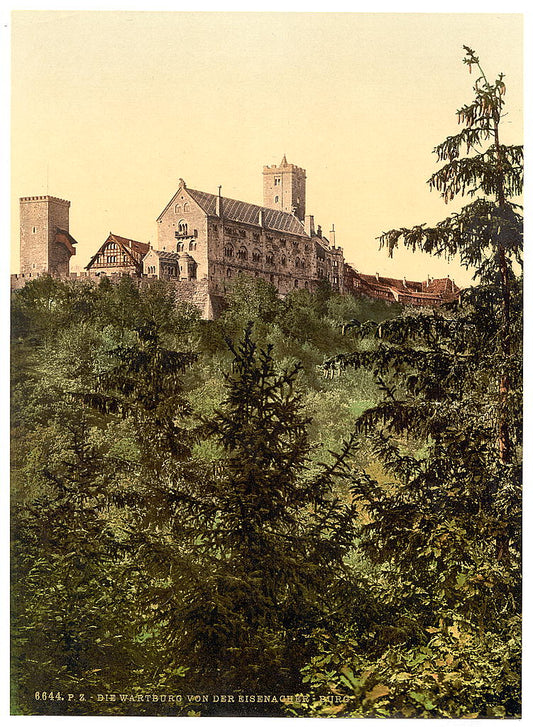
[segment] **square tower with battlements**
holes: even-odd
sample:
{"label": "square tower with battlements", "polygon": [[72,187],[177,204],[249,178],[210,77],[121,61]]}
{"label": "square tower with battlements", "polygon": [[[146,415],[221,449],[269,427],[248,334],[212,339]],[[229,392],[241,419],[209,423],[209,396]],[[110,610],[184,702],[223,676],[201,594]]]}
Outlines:
{"label": "square tower with battlements", "polygon": [[280,210],[296,216],[299,220],[303,221],[305,217],[306,171],[293,164],[289,164],[284,156],[279,166],[263,166],[263,203],[265,207]]}
{"label": "square tower with battlements", "polygon": [[70,202],[62,199],[47,195],[24,197],[20,199],[20,273],[25,276],[35,276],[45,274],[49,274],[53,276],[65,276],[69,274],[69,259],[76,252],[73,246],[76,242],[69,233],[69,214]]}

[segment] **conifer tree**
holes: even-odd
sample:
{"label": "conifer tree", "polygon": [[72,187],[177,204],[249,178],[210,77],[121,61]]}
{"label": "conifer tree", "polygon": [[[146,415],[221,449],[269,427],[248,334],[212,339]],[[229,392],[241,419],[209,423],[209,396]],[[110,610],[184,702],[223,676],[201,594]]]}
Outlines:
{"label": "conifer tree", "polygon": [[[300,366],[277,372],[271,348],[257,349],[249,327],[238,345],[229,344],[234,357],[232,372],[226,376],[227,398],[207,425],[207,432],[220,445],[222,454],[212,475],[202,483],[201,496],[183,506],[176,527],[181,533],[180,565],[167,561],[166,586],[161,588],[161,602],[166,604],[165,616],[173,658],[189,666],[191,683],[212,693],[223,688],[230,693],[278,693],[302,688],[298,668],[317,647],[312,634],[318,627],[329,628],[344,614],[356,612],[365,601],[344,560],[352,545],[353,511],[332,495],[332,482],[350,476],[347,460],[354,444],[348,441],[330,466],[323,466],[318,473],[307,472],[308,441],[306,420],[296,387]],[[262,713],[262,706],[231,706],[229,710],[243,709],[245,714]]]}
{"label": "conifer tree", "polygon": [[[458,195],[472,195],[474,200],[436,225],[392,230],[381,235],[381,243],[392,253],[401,241],[411,249],[453,257],[475,270],[477,284],[462,292],[458,300],[432,313],[409,314],[380,324],[354,321],[350,330],[355,342],[372,339],[375,343],[331,360],[326,368],[361,367],[372,370],[383,392],[383,401],[360,416],[355,429],[370,436],[375,454],[388,476],[386,483],[362,471],[352,493],[366,522],[360,528],[360,546],[377,573],[375,592],[396,611],[395,623],[375,623],[372,642],[339,647],[340,659],[351,660],[352,678],[342,684],[353,697],[350,715],[452,717],[469,716],[517,716],[520,711],[520,638],[521,314],[521,283],[522,217],[514,199],[522,190],[522,146],[505,146],[499,137],[505,89],[502,74],[493,84],[488,81],[473,50],[465,46],[467,67],[477,72],[473,102],[458,109],[462,129],[436,147],[437,161],[445,163],[428,181],[448,201]],[[324,685],[316,662],[307,675],[317,685]]]}

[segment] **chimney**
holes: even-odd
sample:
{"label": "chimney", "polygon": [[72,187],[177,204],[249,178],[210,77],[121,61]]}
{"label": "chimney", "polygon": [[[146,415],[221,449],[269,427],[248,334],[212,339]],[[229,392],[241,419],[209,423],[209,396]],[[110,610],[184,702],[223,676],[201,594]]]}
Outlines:
{"label": "chimney", "polygon": [[376,280],[378,283],[380,279],[379,274],[378,272],[375,273]]}
{"label": "chimney", "polygon": [[260,227],[264,227],[264,211],[261,207],[259,210],[258,217],[258,223]]}
{"label": "chimney", "polygon": [[405,275],[403,278],[403,283],[404,287],[408,288],[407,287],[407,283]]}
{"label": "chimney", "polygon": [[216,215],[220,218],[222,218],[223,213],[223,209],[221,191],[221,187],[219,184],[218,191],[218,195],[216,199]]}
{"label": "chimney", "polygon": [[334,224],[332,224],[332,228],[330,232],[330,242],[332,247],[335,248],[335,228]]}
{"label": "chimney", "polygon": [[315,236],[314,217],[313,215],[306,215],[305,217],[305,221],[304,226],[306,234],[310,237]]}

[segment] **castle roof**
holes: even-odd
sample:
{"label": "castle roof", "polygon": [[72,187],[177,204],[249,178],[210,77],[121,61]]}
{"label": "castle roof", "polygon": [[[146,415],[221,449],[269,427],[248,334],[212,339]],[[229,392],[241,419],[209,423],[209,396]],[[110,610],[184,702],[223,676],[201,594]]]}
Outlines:
{"label": "castle roof", "polygon": [[397,300],[404,303],[409,303],[411,299],[418,304],[426,302],[429,306],[454,299],[460,292],[459,287],[449,278],[435,279],[424,282],[395,279],[378,275],[371,275],[358,272],[351,265],[346,264],[347,269],[361,281],[363,290],[367,290],[368,294],[380,297],[386,297],[391,294]]}
{"label": "castle roof", "polygon": [[161,259],[174,262],[179,262],[180,258],[184,257],[184,253],[180,253],[168,251],[156,250],[152,249],[150,252],[151,255],[155,255]]}
{"label": "castle roof", "polygon": [[129,254],[134,264],[138,264],[139,261],[135,255],[143,257],[148,252],[150,248],[149,244],[123,237],[110,232],[108,237],[95,254],[91,258],[85,269],[90,269],[98,256],[109,242],[114,242],[124,251]]}
{"label": "castle roof", "polygon": [[[292,234],[307,237],[304,227],[295,215],[282,211],[224,197],[221,197],[222,205],[222,215],[225,220],[261,226],[260,215],[262,211],[263,221],[262,226],[268,229]],[[191,196],[209,216],[217,216],[217,195],[187,188],[187,191]]]}
{"label": "castle roof", "polygon": [[133,251],[143,254],[143,255],[147,253],[149,249],[149,244],[141,242],[120,236],[110,232],[109,236],[105,242],[114,241],[123,246],[128,248]]}
{"label": "castle roof", "polygon": [[78,244],[76,239],[66,230],[57,227],[55,231],[55,241],[65,246],[71,255],[75,255],[77,250],[72,246]]}

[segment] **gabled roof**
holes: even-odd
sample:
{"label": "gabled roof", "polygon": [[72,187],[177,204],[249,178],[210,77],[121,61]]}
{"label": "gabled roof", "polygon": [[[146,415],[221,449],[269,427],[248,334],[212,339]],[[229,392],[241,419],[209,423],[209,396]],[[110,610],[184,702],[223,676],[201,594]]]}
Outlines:
{"label": "gabled roof", "polygon": [[[263,216],[263,227],[274,231],[287,233],[307,237],[303,224],[292,214],[280,210],[276,210],[245,202],[224,197],[221,197],[223,219],[232,222],[240,222],[257,226],[261,226],[260,219],[260,211]],[[183,188],[208,216],[217,216],[217,203],[218,195],[188,188],[181,179],[178,192]],[[174,195],[161,214],[158,219],[163,215],[170,206],[176,195]]]}
{"label": "gabled roof", "polygon": [[139,262],[134,256],[133,253],[143,256],[149,251],[151,245],[120,236],[110,232],[109,235],[105,241],[91,258],[85,269],[89,269],[92,265],[97,257],[109,242],[116,242],[121,249],[129,255],[133,264],[138,266]]}
{"label": "gabled roof", "polygon": [[149,244],[133,240],[117,235],[111,232],[104,244],[110,241],[114,241],[123,246],[133,251],[144,255],[149,249]]}
{"label": "gabled roof", "polygon": [[427,291],[442,295],[451,295],[455,294],[459,291],[459,287],[449,278],[444,278],[442,279],[433,279],[428,283],[427,287]]}

